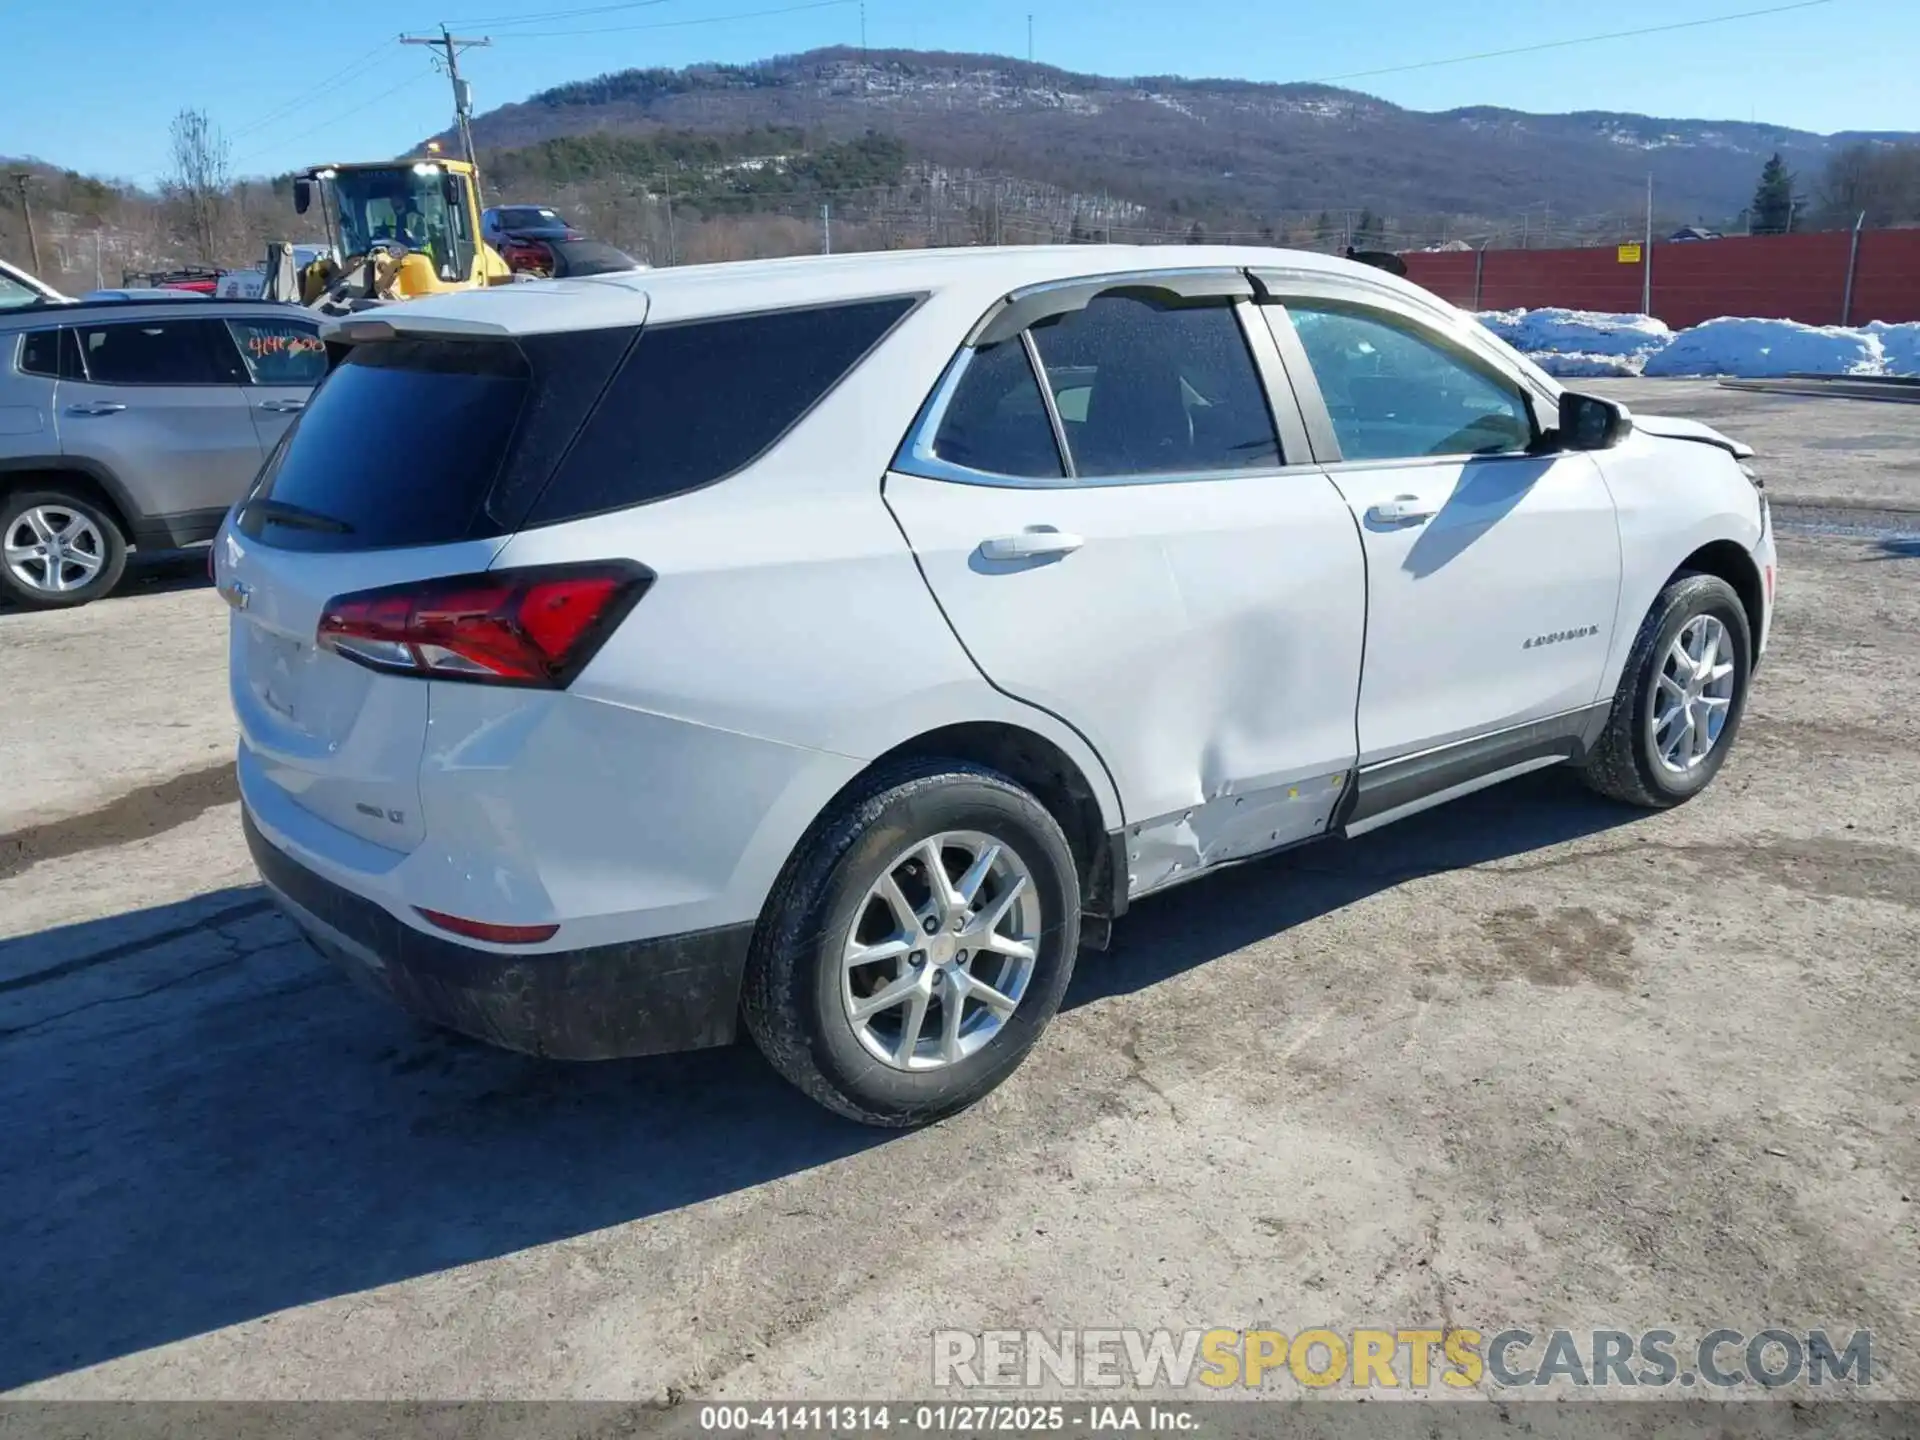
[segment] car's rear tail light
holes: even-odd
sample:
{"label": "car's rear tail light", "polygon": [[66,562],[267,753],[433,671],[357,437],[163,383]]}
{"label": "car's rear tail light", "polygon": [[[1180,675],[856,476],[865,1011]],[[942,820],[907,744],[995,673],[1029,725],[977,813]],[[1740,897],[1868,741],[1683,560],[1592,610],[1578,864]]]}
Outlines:
{"label": "car's rear tail light", "polygon": [[414,907],[420,915],[436,927],[465,937],[498,944],[537,944],[552,938],[559,930],[558,924],[526,925],[505,925],[476,921],[420,907]]}
{"label": "car's rear tail light", "polygon": [[467,682],[564,689],[653,582],[652,572],[629,562],[594,563],[506,570],[424,581],[343,595],[327,603],[318,626],[317,644],[369,668]]}

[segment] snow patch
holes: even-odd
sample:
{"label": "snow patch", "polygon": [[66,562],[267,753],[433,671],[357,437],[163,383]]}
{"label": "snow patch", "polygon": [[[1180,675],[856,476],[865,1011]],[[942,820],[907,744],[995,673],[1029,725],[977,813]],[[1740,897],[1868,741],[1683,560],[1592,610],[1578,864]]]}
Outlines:
{"label": "snow patch", "polygon": [[1794,373],[1872,375],[1882,373],[1882,344],[1878,337],[1861,330],[1839,327],[1817,327],[1781,320],[1720,317],[1679,333],[1666,347],[1647,358],[1642,374],[1661,377],[1726,375],[1753,378],[1780,376]]}
{"label": "snow patch", "polygon": [[1614,375],[1775,377],[1791,374],[1920,376],[1920,322],[1899,324],[1875,322],[1859,328],[1812,326],[1786,320],[1722,317],[1676,333],[1659,320],[1636,314],[1612,314],[1545,307],[1538,309],[1485,312],[1475,316],[1484,326],[1551,374],[1565,377]]}
{"label": "snow patch", "polygon": [[1876,321],[1865,327],[1867,332],[1878,340],[1882,350],[1883,373],[1893,376],[1920,376],[1920,322],[1893,324]]}
{"label": "snow patch", "polygon": [[1640,374],[1644,356],[1618,354],[1542,352],[1528,356],[1536,365],[1550,375],[1563,378],[1588,377],[1631,377]]}
{"label": "snow patch", "polygon": [[1660,320],[1637,314],[1614,314],[1547,307],[1537,309],[1481,313],[1477,318],[1504,341],[1530,355],[1554,354],[1596,356],[1642,357],[1669,344],[1673,332]]}

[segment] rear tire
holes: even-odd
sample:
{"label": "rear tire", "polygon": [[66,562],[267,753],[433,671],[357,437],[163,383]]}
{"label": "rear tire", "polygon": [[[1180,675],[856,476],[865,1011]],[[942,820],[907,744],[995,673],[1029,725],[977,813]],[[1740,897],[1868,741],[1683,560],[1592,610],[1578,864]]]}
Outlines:
{"label": "rear tire", "polygon": [[0,499],[0,593],[22,606],[36,609],[71,608],[86,604],[112,591],[125,570],[127,543],[117,523],[96,502],[75,491],[54,487],[17,491]]}
{"label": "rear tire", "polygon": [[[1745,705],[1752,668],[1752,641],[1746,612],[1734,590],[1718,576],[1682,572],[1660,594],[1645,619],[1626,663],[1604,732],[1583,765],[1583,779],[1597,793],[1644,808],[1669,808],[1693,797],[1710,785],[1735,741]],[[1691,674],[1688,650],[1714,646],[1713,672],[1730,663],[1732,671],[1718,680]]]}
{"label": "rear tire", "polygon": [[[1081,893],[1077,867],[1060,825],[1032,795],[999,773],[966,762],[914,760],[878,773],[829,810],[802,841],[766,904],[743,982],[742,1013],[748,1030],[775,1069],[814,1100],[843,1115],[876,1126],[904,1127],[936,1121],[979,1100],[1012,1074],[1056,1013],[1071,977],[1077,947]],[[936,845],[949,890],[937,895],[928,866]],[[873,951],[879,958],[848,963]]]}

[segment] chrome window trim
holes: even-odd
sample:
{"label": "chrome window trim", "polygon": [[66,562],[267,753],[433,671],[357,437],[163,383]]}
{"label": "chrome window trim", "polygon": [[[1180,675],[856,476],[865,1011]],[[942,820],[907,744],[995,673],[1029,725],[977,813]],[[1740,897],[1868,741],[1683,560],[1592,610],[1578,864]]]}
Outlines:
{"label": "chrome window trim", "polygon": [[962,344],[971,348],[1011,338],[1038,321],[1084,308],[1094,297],[1113,289],[1155,289],[1183,298],[1251,298],[1256,292],[1247,272],[1238,266],[1198,266],[1186,268],[1128,271],[1042,282],[1012,291],[988,310],[968,333]]}
{"label": "chrome window trim", "polygon": [[[1017,476],[975,469],[943,460],[933,450],[934,439],[957,387],[978,350],[969,343],[956,352],[895,456],[889,472],[927,479],[994,488],[1023,489],[1079,489],[1320,475],[1324,468],[1310,459],[1304,444],[1298,460],[1289,459],[1287,426],[1275,423],[1283,461],[1282,465],[1114,476]],[[1053,428],[1064,472],[1072,472],[1071,457],[1044,368],[1031,337],[1022,330],[1023,347]],[[1249,347],[1249,361],[1264,390],[1267,379],[1258,345],[1248,335],[1251,317],[1241,314],[1244,304],[1235,304],[1236,320]],[[1286,396],[1267,394],[1270,422],[1278,422],[1271,409],[1292,398],[1290,389]]]}

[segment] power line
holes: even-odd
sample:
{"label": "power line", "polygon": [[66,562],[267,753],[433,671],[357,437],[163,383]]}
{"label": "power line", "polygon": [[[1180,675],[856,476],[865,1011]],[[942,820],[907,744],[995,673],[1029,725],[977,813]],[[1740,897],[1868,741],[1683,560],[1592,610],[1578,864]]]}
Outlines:
{"label": "power line", "polygon": [[1675,31],[1779,14],[1831,4],[1835,0],[1796,0],[1789,4],[1719,16],[1488,51],[1446,58],[1344,73],[1294,83],[1325,84],[1533,53],[1549,50]]}
{"label": "power line", "polygon": [[544,38],[647,31],[726,23],[738,20],[761,18],[858,4],[858,0],[811,0],[811,3],[794,4],[775,8],[725,15],[637,25],[536,32],[519,32],[510,39]]}
{"label": "power line", "polygon": [[236,158],[236,164],[331,127],[352,116],[361,113],[421,79],[432,77],[436,72],[430,68],[412,75],[361,104],[339,113],[320,123],[294,135]]}
{"label": "power line", "polygon": [[384,42],[329,77],[286,101],[279,107],[231,133],[228,138],[236,139],[255,132],[297,109],[309,98],[329,89],[364,68],[377,57],[387,52]]}
{"label": "power line", "polygon": [[653,7],[670,2],[670,0],[620,0],[616,3],[552,11],[458,18],[441,22],[451,27],[458,27],[490,25],[504,27],[620,11]]}
{"label": "power line", "polygon": [[467,49],[492,46],[491,38],[456,36],[443,24],[439,38],[401,35],[399,44],[429,46],[439,51],[452,87],[457,128],[461,139],[465,162],[477,170],[477,161],[470,123],[470,88],[463,83],[458,67],[458,54]]}

